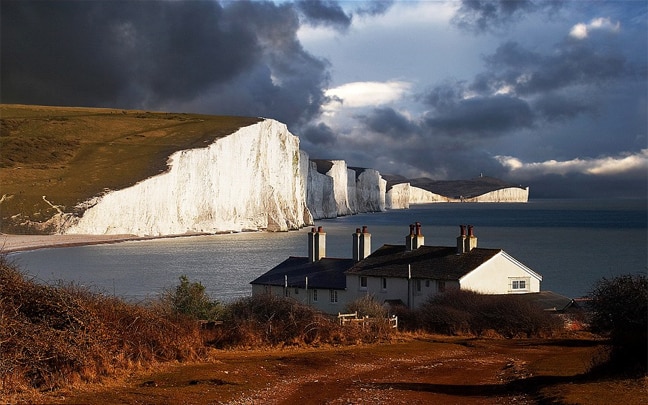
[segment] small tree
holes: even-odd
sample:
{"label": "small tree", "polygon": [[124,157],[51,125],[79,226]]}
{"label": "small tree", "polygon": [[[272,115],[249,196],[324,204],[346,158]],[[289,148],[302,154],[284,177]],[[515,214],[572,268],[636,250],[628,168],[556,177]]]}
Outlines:
{"label": "small tree", "polygon": [[645,372],[647,367],[648,323],[648,282],[646,275],[624,275],[609,279],[603,278],[596,283],[590,294],[591,298],[592,316],[590,325],[593,332],[609,335],[612,346],[612,354],[611,361],[623,366],[633,363]]}
{"label": "small tree", "polygon": [[388,314],[388,308],[384,305],[375,300],[374,296],[370,295],[365,295],[351,302],[346,305],[345,310],[350,313],[357,311],[359,316],[362,317],[367,316],[371,318],[385,318]]}
{"label": "small tree", "polygon": [[170,306],[173,313],[185,315],[202,320],[214,320],[218,319],[224,309],[219,302],[211,300],[207,294],[204,286],[199,282],[190,282],[186,275],[179,276],[180,284],[173,290],[167,291],[163,300]]}

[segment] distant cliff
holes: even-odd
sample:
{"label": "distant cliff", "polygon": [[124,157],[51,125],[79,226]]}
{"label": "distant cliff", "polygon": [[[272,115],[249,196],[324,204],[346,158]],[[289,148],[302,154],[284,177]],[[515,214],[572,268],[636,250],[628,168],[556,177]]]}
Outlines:
{"label": "distant cliff", "polygon": [[443,202],[527,202],[529,190],[487,177],[458,181],[438,181],[381,174],[376,169],[350,166],[343,160],[312,159],[299,148],[299,138],[288,131],[286,125],[270,119],[210,116],[80,108],[0,105],[3,117],[0,121],[3,150],[0,161],[2,232],[14,233],[128,234],[151,236],[232,232],[251,230],[285,231],[311,225],[314,220],[391,209],[408,209],[410,205]]}
{"label": "distant cliff", "polygon": [[185,150],[174,153],[169,159],[169,170],[128,188],[112,191],[88,204],[89,208],[78,218],[68,216],[66,233],[159,235],[230,232],[249,230],[286,231],[312,224],[313,220],[393,209],[407,209],[410,205],[443,202],[527,202],[528,188],[515,187],[496,179],[484,177],[471,180],[435,181],[425,178],[409,180],[399,176],[384,176],[374,169],[347,166],[345,160],[310,159],[307,153],[299,150],[299,139],[288,131],[285,125],[272,120],[265,120],[217,140],[206,148]]}

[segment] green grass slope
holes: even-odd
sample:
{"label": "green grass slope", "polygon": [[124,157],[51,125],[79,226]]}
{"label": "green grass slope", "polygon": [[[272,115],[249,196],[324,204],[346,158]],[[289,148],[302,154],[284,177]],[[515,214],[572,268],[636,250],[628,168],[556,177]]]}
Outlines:
{"label": "green grass slope", "polygon": [[74,212],[76,205],[102,193],[107,189],[114,190],[125,188],[167,169],[167,159],[174,151],[203,147],[241,128],[259,122],[259,118],[152,112],[128,110],[17,105],[2,104],[0,110],[0,233],[48,233],[54,230],[41,225],[57,213],[59,209],[64,212]]}

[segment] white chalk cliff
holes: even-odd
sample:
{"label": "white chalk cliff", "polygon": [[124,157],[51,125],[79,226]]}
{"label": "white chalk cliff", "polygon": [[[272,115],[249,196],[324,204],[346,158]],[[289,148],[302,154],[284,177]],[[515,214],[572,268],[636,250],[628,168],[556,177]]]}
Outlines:
{"label": "white chalk cliff", "polygon": [[80,218],[65,213],[63,233],[78,234],[131,234],[145,236],[179,235],[183,234],[235,232],[251,230],[287,231],[311,225],[314,220],[370,212],[409,208],[410,204],[463,201],[472,202],[527,202],[529,189],[518,187],[502,188],[475,197],[458,199],[444,196],[412,185],[405,179],[387,189],[387,182],[379,172],[373,169],[348,167],[344,160],[310,160],[308,154],[299,150],[299,139],[288,131],[286,125],[273,120],[266,119],[221,138],[204,148],[179,151],[169,157],[167,171],[124,189],[112,191],[83,204],[85,210]]}
{"label": "white chalk cliff", "polygon": [[240,129],[232,135],[221,138],[205,148],[180,151],[169,157],[169,170],[126,189],[112,191],[99,198],[97,203],[86,211],[65,233],[88,234],[129,234],[154,236],[193,233],[212,233],[264,229],[274,231],[297,229],[313,221],[306,206],[305,189],[302,180],[303,167],[300,162],[299,139],[288,131],[285,125],[273,120],[265,120]]}

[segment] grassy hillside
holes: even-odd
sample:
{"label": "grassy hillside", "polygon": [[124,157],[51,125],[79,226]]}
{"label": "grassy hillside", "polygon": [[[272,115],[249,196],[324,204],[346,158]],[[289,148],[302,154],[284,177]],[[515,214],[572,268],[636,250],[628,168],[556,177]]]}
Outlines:
{"label": "grassy hillside", "polygon": [[34,224],[44,222],[58,212],[42,197],[65,212],[74,212],[76,205],[108,190],[122,189],[167,169],[167,156],[178,150],[202,147],[245,126],[258,122],[258,118],[166,113],[109,109],[8,105],[0,105],[0,231],[7,233],[42,233],[50,231]]}

